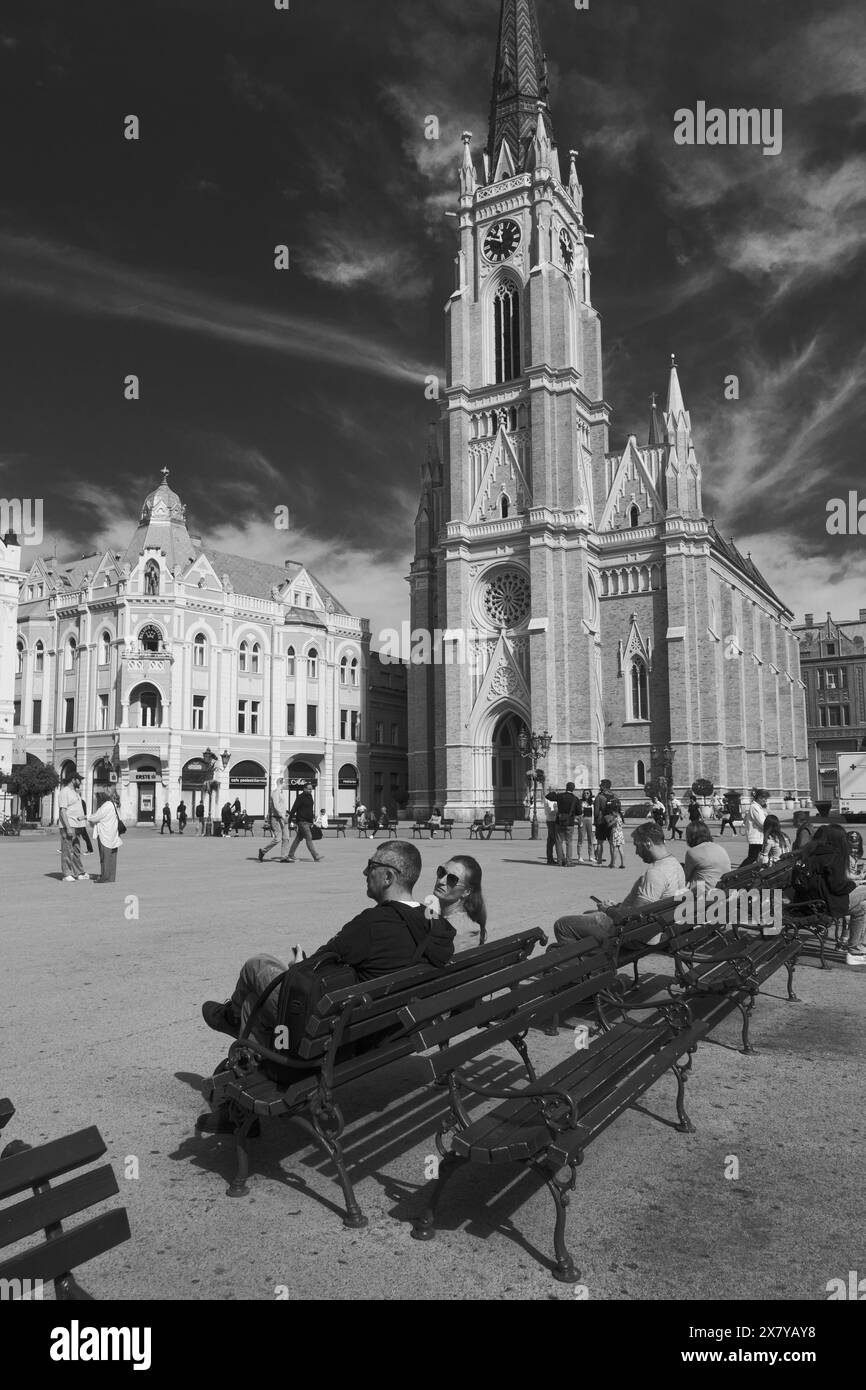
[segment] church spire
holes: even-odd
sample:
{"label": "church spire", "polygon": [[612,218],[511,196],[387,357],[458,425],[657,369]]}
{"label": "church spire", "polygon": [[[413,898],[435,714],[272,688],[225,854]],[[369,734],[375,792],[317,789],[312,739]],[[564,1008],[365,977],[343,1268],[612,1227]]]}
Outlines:
{"label": "church spire", "polygon": [[531,167],[534,140],[539,122],[539,102],[544,106],[542,118],[549,140],[553,143],[553,128],[547,104],[549,93],[547,64],[542,45],[535,0],[502,0],[498,46],[494,76],[488,148],[491,169],[498,172],[504,144],[516,173],[524,173]]}

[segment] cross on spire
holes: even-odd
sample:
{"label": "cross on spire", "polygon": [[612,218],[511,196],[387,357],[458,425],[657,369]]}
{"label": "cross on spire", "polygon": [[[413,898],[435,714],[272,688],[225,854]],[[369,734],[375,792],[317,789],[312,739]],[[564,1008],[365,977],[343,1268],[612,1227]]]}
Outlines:
{"label": "cross on spire", "polygon": [[168,467],[164,467],[161,471],[163,478],[163,482],[167,487],[168,478],[170,471]]}

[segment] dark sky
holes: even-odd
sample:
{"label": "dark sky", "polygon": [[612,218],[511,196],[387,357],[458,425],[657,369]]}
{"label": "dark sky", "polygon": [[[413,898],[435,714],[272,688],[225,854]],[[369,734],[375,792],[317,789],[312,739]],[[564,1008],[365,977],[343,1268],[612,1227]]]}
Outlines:
{"label": "dark sky", "polygon": [[[268,0],[4,0],[0,35],[0,493],[44,499],[46,545],[63,557],[127,543],[144,497],[165,464],[189,509],[190,528],[224,550],[305,561],[375,629],[408,616],[406,584],[421,458],[432,407],[424,398],[424,375],[443,371],[444,303],[451,289],[456,179],[464,128],[484,145],[499,11],[497,0],[292,0],[288,14]],[[579,12],[566,0],[539,0],[559,152],[578,146],[592,248],[593,298],[604,319],[606,397],[614,406],[613,445],[633,431],[645,442],[650,390],[664,391],[670,352],[676,351],[704,474],[706,510],[753,555],[791,607],[850,616],[866,601],[864,541],[826,536],[826,501],[863,483],[866,9],[859,0],[809,4],[794,0],[646,0],[640,5],[598,0]],[[782,108],[783,153],[766,158],[760,148],[680,147],[673,142],[674,111],[697,104]],[[123,376],[140,375],[142,400],[123,401]],[[274,244],[291,246],[292,270],[273,270]],[[274,507],[290,506],[292,534],[273,530]],[[140,141],[123,140],[124,116],[140,117]],[[740,377],[741,400],[724,401],[724,378]],[[427,115],[440,118],[441,140],[424,140]]]}

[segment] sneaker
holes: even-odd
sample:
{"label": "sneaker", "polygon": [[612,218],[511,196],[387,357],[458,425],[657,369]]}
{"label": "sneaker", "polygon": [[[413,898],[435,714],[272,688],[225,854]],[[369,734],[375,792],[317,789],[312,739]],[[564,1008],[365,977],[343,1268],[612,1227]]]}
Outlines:
{"label": "sneaker", "polygon": [[323,860],[325,856],[323,855],[319,855],[314,858],[314,862],[319,863]]}
{"label": "sneaker", "polygon": [[89,882],[90,876],[88,873],[83,873],[77,876],[77,878],[80,881],[88,880]]}
{"label": "sneaker", "polygon": [[207,1026],[216,1031],[223,1032],[236,1039],[240,1030],[240,1020],[230,1000],[223,1003],[213,1001],[206,1001],[202,1006],[202,1016]]}
{"label": "sneaker", "polygon": [[75,881],[75,876],[70,874],[63,877],[63,881]]}
{"label": "sneaker", "polygon": [[259,848],[258,853],[258,860],[261,864],[264,860],[264,850]]}
{"label": "sneaker", "polygon": [[846,954],[846,964],[850,966],[866,966],[866,954],[850,952]]}

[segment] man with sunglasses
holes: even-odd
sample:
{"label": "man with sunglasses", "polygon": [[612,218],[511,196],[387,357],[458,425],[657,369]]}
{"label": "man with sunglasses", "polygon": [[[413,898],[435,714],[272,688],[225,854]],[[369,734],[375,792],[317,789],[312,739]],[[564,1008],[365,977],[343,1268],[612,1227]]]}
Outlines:
{"label": "man with sunglasses", "polygon": [[[410,842],[396,840],[382,844],[362,870],[366,880],[366,893],[376,904],[357,915],[309,959],[332,952],[340,962],[353,966],[359,981],[375,978],[407,967],[421,959],[440,967],[448,963],[454,952],[455,930],[445,918],[428,919],[423,906],[414,897],[413,890],[421,873],[422,861],[418,849]],[[207,1026],[236,1038],[262,991],[289,967],[273,956],[261,954],[250,958],[243,966],[232,998],[223,1004],[208,1000],[201,1008]],[[278,990],[273,991],[257,1018],[254,1034],[264,1045],[269,1045],[276,1020]]]}

